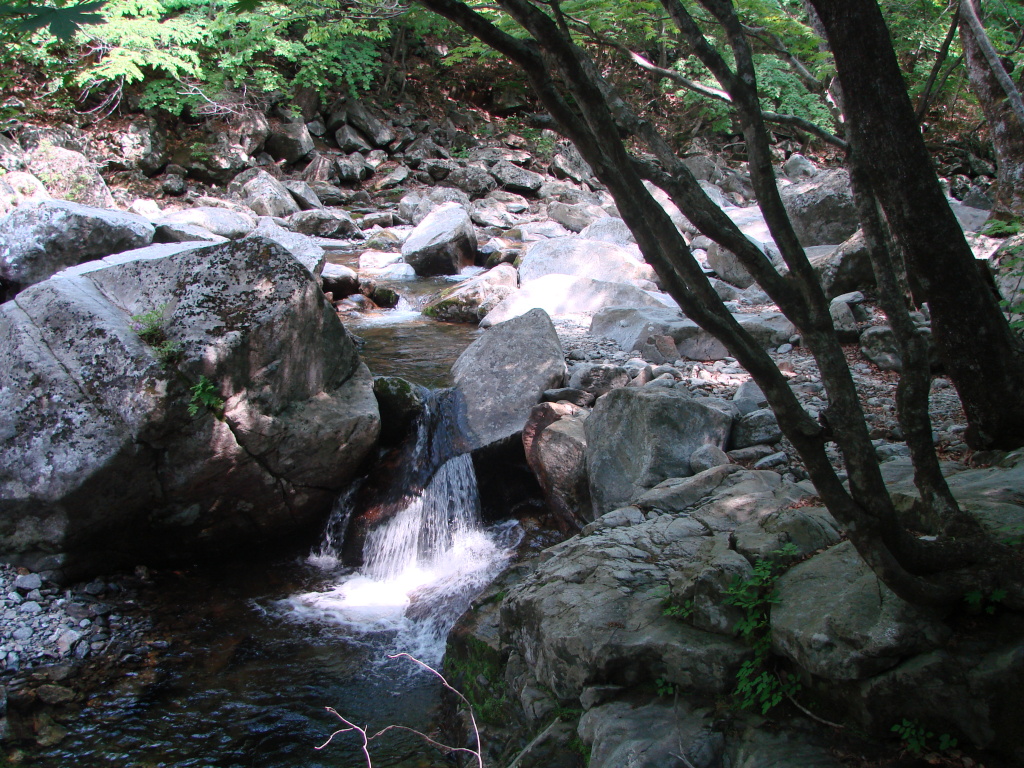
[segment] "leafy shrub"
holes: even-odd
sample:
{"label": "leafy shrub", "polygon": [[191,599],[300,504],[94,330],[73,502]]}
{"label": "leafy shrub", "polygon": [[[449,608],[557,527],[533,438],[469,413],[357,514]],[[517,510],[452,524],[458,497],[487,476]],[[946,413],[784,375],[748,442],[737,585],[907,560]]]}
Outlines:
{"label": "leafy shrub", "polygon": [[188,409],[189,415],[194,416],[198,415],[202,409],[208,410],[217,418],[223,418],[224,400],[218,395],[214,384],[205,376],[201,375],[198,380],[190,389],[191,397]]}

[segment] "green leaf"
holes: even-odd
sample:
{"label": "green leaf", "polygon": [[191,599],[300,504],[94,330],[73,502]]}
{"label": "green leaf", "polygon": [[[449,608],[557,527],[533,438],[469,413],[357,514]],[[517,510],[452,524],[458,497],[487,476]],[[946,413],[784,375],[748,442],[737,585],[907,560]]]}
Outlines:
{"label": "green leaf", "polygon": [[[62,8],[27,5],[21,7],[21,13],[26,14],[17,26],[21,31],[32,32],[47,27],[52,35],[60,40],[69,40],[82,26],[102,24],[105,18],[97,12],[105,6],[106,0],[92,0],[92,1]],[[0,6],[0,13],[13,7],[10,6]]]}

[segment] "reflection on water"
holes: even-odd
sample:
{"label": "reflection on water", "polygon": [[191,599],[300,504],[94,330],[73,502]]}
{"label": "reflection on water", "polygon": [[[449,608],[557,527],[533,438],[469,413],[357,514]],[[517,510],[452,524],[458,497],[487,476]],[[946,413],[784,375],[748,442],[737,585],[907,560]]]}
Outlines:
{"label": "reflection on water", "polygon": [[[405,317],[389,315],[385,312],[368,314],[358,322],[345,321],[346,327],[366,341],[359,353],[374,375],[388,375],[399,376],[431,388],[447,387],[452,385],[451,367],[462,352],[482,331],[469,324],[441,323],[424,317],[417,312],[405,312]],[[386,322],[392,316],[400,322]]]}

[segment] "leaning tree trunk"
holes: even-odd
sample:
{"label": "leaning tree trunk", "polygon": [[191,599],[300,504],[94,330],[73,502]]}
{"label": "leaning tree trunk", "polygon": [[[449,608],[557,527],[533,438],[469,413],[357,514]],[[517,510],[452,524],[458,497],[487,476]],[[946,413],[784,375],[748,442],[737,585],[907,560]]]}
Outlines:
{"label": "leaning tree trunk", "polygon": [[905,255],[908,269],[918,281],[932,313],[932,329],[942,361],[960,396],[968,419],[967,441],[974,449],[1015,448],[1024,444],[1024,399],[1020,390],[1024,377],[1024,351],[1009,327],[946,200],[920,133],[883,17],[875,0],[809,0],[821,17],[834,56],[845,99],[852,163],[859,163],[865,181],[877,197],[893,236]]}
{"label": "leaning tree trunk", "polygon": [[1004,85],[982,48],[985,42],[979,39],[976,28],[966,20],[967,5],[965,1],[960,19],[960,35],[965,54],[966,66],[971,89],[978,100],[990,128],[997,164],[997,174],[993,199],[993,215],[1004,218],[1024,216],[1024,123],[1013,108]]}

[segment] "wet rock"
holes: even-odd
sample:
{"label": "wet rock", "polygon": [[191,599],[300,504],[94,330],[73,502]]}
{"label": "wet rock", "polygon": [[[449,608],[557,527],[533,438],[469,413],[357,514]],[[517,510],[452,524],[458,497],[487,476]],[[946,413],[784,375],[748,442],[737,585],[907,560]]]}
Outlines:
{"label": "wet rock", "polygon": [[0,220],[0,290],[5,290],[9,299],[20,290],[43,280],[61,269],[112,254],[145,246],[153,241],[155,228],[150,222],[136,215],[89,207],[72,202],[54,200],[23,203],[12,213]]}
{"label": "wet rock", "polygon": [[688,476],[691,472],[690,457],[696,449],[707,443],[724,447],[732,422],[731,415],[690,396],[688,392],[671,389],[645,387],[614,389],[598,400],[585,426],[588,440],[587,461],[595,513],[600,514],[627,503],[667,478]]}
{"label": "wet rock", "polygon": [[343,298],[359,291],[359,279],[357,273],[349,267],[339,264],[325,263],[321,273],[324,291],[332,293],[335,299]]}
{"label": "wet rock", "polygon": [[422,311],[424,315],[448,322],[478,322],[500,302],[518,288],[518,277],[516,269],[509,264],[501,264],[488,271],[444,291],[427,302]]}
{"label": "wet rock", "polygon": [[413,267],[418,275],[425,276],[456,274],[464,267],[474,263],[477,247],[476,233],[466,209],[456,203],[445,203],[430,212],[416,227],[402,246],[402,259]]}
{"label": "wet rock", "polygon": [[539,402],[543,392],[563,383],[565,375],[565,363],[557,335],[549,317],[541,309],[532,311],[491,328],[461,354],[452,369],[455,385],[467,405],[464,416],[467,440],[471,449],[475,450],[520,435],[532,407]]}

